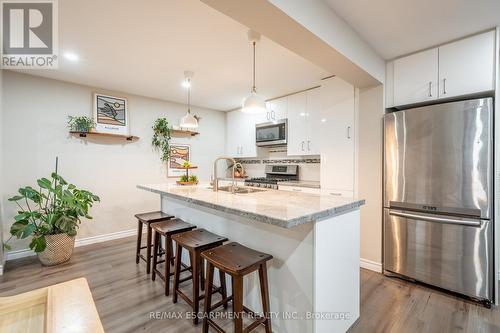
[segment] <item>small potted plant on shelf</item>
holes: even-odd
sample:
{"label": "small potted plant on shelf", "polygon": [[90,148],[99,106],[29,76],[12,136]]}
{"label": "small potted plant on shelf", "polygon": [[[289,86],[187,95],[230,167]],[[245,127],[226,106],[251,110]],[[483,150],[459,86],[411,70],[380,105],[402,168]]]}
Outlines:
{"label": "small potted plant on shelf", "polygon": [[77,188],[74,184],[68,184],[57,172],[57,160],[56,163],[56,170],[52,173],[50,178],[41,178],[37,180],[38,190],[30,186],[23,187],[18,190],[19,194],[7,199],[10,201],[16,203],[19,208],[18,213],[14,218],[14,222],[10,229],[11,236],[4,245],[6,249],[10,249],[9,241],[14,237],[22,239],[32,236],[29,248],[36,252],[41,263],[46,266],[56,265],[68,261],[73,253],[75,238],[82,217],[90,219],[89,210],[93,203],[100,201],[100,198],[89,191]]}
{"label": "small potted plant on shelf", "polygon": [[92,129],[94,129],[96,125],[93,119],[89,117],[85,116],[68,116],[68,126],[70,129],[70,131],[78,132],[83,133],[88,133],[92,131]]}
{"label": "small potted plant on shelf", "polygon": [[152,128],[153,130],[152,144],[153,148],[161,153],[161,160],[164,162],[168,162],[170,153],[169,142],[171,138],[171,126],[166,118],[158,118],[155,122]]}

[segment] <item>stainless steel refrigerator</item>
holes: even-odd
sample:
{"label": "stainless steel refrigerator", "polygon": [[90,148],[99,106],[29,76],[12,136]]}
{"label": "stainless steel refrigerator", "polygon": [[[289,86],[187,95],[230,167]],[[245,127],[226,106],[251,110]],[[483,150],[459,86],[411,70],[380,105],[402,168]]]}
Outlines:
{"label": "stainless steel refrigerator", "polygon": [[493,234],[493,98],[483,98],[415,108],[386,114],[384,118],[384,163],[383,266],[385,274],[409,278],[465,295],[488,304],[493,302],[494,279]]}

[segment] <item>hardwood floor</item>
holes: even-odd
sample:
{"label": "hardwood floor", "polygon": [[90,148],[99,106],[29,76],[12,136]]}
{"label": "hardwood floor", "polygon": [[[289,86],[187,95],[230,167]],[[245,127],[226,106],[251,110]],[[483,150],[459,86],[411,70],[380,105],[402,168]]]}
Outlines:
{"label": "hardwood floor", "polygon": [[[181,300],[174,305],[169,297],[165,297],[161,279],[154,282],[145,274],[145,263],[135,264],[134,252],[135,248],[135,237],[131,237],[118,240],[76,248],[74,255],[69,263],[54,267],[42,267],[34,257],[7,262],[4,275],[0,277],[0,296],[9,296],[57,283],[80,277],[86,277],[88,281],[105,330],[109,333],[118,332],[201,332],[201,325],[195,326],[187,319],[169,319],[164,317],[164,313],[183,314],[190,311],[190,307]],[[396,279],[384,277],[384,275],[361,269],[361,317],[349,333],[383,332],[500,332],[500,309],[490,310],[465,300],[431,289]],[[233,324],[229,321],[219,322],[231,333]],[[188,286],[185,293],[191,294]],[[263,328],[254,332],[264,332]],[[161,318],[153,319],[154,315]]]}

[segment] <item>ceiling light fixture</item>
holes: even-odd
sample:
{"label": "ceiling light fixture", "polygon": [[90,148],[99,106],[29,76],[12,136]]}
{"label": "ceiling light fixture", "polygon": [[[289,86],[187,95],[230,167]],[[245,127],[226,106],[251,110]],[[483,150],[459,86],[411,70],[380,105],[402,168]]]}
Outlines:
{"label": "ceiling light fixture", "polygon": [[256,71],[255,58],[256,44],[260,39],[260,34],[250,29],[247,34],[248,40],[252,43],[253,49],[253,83],[250,95],[245,98],[242,105],[242,112],[249,113],[253,114],[266,112],[266,106],[264,98],[257,94],[256,87]]}
{"label": "ceiling light fixture", "polygon": [[181,118],[180,123],[180,127],[183,128],[189,128],[189,129],[198,127],[198,120],[191,113],[190,106],[191,108],[190,102],[191,80],[194,74],[193,72],[189,71],[185,71],[184,74],[185,78],[182,85],[187,88],[188,92],[187,97],[187,105],[188,107],[186,115]]}
{"label": "ceiling light fixture", "polygon": [[79,56],[77,54],[70,52],[65,52],[64,55],[65,59],[69,60],[73,62],[77,62],[79,60]]}

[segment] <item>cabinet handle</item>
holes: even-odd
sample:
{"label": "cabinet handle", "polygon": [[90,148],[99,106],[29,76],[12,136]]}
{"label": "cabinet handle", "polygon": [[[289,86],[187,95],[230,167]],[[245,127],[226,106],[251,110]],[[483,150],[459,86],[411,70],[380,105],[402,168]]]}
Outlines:
{"label": "cabinet handle", "polygon": [[301,144],[302,151],[304,151],[304,146],[305,142],[303,140]]}
{"label": "cabinet handle", "polygon": [[301,192],[303,190],[294,188],[293,187],[292,191],[299,192]]}
{"label": "cabinet handle", "polygon": [[431,97],[432,97],[432,82],[431,80],[428,84],[428,92],[429,92],[428,96]]}
{"label": "cabinet handle", "polygon": [[310,150],[310,140],[308,140],[307,143],[307,148],[309,152]]}
{"label": "cabinet handle", "polygon": [[352,126],[348,126],[347,129],[347,138],[350,139],[351,139],[350,131],[351,127]]}
{"label": "cabinet handle", "polygon": [[447,94],[446,93],[446,78],[444,78],[443,81],[443,95]]}
{"label": "cabinet handle", "polygon": [[240,155],[243,154],[243,146],[240,146]]}
{"label": "cabinet handle", "polygon": [[341,196],[342,194],[338,192],[331,192],[330,194],[334,196]]}
{"label": "cabinet handle", "polygon": [[271,111],[271,116],[273,120],[276,120],[276,116],[274,111]]}

